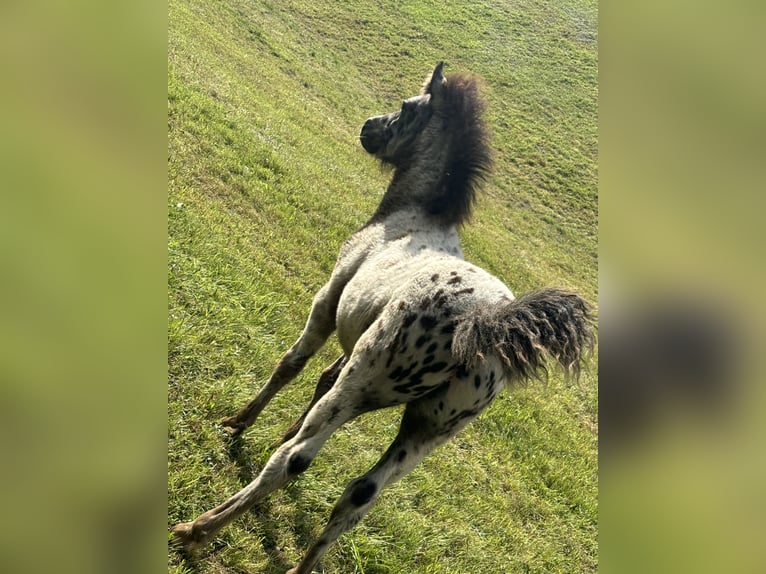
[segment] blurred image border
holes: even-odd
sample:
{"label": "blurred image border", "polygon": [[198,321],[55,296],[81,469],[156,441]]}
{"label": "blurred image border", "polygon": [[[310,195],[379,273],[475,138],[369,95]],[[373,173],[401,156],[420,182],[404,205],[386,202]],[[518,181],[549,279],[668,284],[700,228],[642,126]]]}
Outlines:
{"label": "blurred image border", "polygon": [[[149,572],[162,568],[166,558],[166,455],[167,213],[166,70],[167,6],[163,3],[31,2],[0,7],[0,42],[4,74],[0,228],[3,277],[0,359],[0,423],[5,470],[1,489],[7,512],[0,528],[0,570],[7,572]],[[763,243],[766,71],[762,62],[764,9],[756,3],[653,2],[599,4],[600,112],[600,294],[599,298],[601,379],[600,536],[601,572],[762,572],[766,468],[762,446],[764,393],[757,353],[763,348]],[[693,369],[716,375],[704,390]],[[610,418],[613,400],[629,410]],[[712,388],[711,401],[697,400]]]}

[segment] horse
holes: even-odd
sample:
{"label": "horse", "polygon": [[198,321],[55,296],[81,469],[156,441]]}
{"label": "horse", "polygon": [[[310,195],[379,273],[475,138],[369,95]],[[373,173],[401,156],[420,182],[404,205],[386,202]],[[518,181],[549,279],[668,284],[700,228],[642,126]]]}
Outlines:
{"label": "horse", "polygon": [[593,308],[577,294],[559,288],[544,288],[516,298],[500,279],[464,260],[457,231],[471,214],[479,184],[488,177],[492,158],[482,114],[485,107],[476,77],[460,74],[444,75],[441,61],[427,78],[419,94],[405,100],[397,111],[367,119],[358,137],[365,151],[393,168],[392,179],[373,216],[343,244],[329,280],[315,295],[307,322],[299,338],[281,358],[268,381],[251,402],[221,423],[235,437],[249,427],[276,393],[294,378],[334,331],[344,353],[322,373],[308,409],[289,430],[258,476],[224,503],[172,529],[175,543],[187,551],[209,542],[215,533],[262,499],[306,471],[325,442],[342,425],[365,412],[405,404],[397,436],[371,470],[350,482],[337,502],[324,529],[297,566],[286,574],[309,574],[333,542],[365,517],[384,487],[406,475],[430,452],[456,435],[488,407],[506,384],[547,375],[550,362],[558,363],[569,376],[578,375],[595,340]]}

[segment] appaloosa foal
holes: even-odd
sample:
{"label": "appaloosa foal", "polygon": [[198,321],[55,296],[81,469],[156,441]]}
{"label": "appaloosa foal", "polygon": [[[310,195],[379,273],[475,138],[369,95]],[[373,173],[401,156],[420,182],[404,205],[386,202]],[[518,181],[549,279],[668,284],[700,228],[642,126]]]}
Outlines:
{"label": "appaloosa foal", "polygon": [[191,522],[179,524],[172,529],[178,542],[188,548],[208,542],[216,532],[260,500],[306,470],[331,434],[352,418],[375,409],[407,403],[398,435],[372,470],[352,481],[339,499],[322,534],[291,574],[309,574],[330,545],[368,512],[383,488],[411,471],[431,450],[453,437],[491,403],[506,383],[537,375],[551,357],[567,371],[579,372],[585,350],[593,344],[589,306],[577,295],[549,288],[516,299],[502,281],[463,259],[456,228],[470,216],[477,181],[485,175],[490,162],[476,80],[458,75],[443,77],[441,62],[428,78],[421,93],[404,101],[400,110],[368,119],[360,132],[363,149],[395,168],[392,181],[372,219],[344,243],[329,282],[317,293],[304,332],[282,359],[256,399],[223,423],[235,436],[248,427],[278,390],[293,379],[335,330],[344,353],[321,377],[312,404],[254,481],[223,503]]}

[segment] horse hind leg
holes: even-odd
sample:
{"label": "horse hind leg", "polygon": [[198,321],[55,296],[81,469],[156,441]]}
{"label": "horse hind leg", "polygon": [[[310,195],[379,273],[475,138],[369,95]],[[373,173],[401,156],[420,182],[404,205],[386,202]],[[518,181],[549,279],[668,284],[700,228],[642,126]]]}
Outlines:
{"label": "horse hind leg", "polygon": [[287,574],[310,574],[332,544],[343,534],[355,526],[371,509],[384,487],[414,469],[421,460],[439,444],[434,440],[420,440],[416,442],[412,437],[407,437],[400,433],[377,464],[368,472],[350,482],[332,510],[330,517],[320,536],[312,545],[299,564],[287,572]]}
{"label": "horse hind leg", "polygon": [[[344,533],[352,528],[369,512],[384,487],[395,482],[410,472],[429,454],[438,446],[448,441],[473,420],[494,398],[502,386],[502,381],[486,376],[479,375],[482,381],[480,388],[470,382],[470,393],[456,392],[448,386],[439,388],[428,394],[407,404],[397,436],[376,465],[366,474],[351,481],[337,502],[322,533],[297,566],[289,570],[286,574],[310,574],[330,546]],[[459,381],[455,387],[465,386],[465,381]]]}
{"label": "horse hind leg", "polygon": [[312,408],[333,386],[336,382],[341,371],[346,361],[345,355],[341,355],[337,360],[323,371],[319,379],[312,399],[309,405],[300,417],[285,433],[281,439],[273,444],[272,447],[276,447],[286,442],[295,436]]}
{"label": "horse hind leg", "polygon": [[270,378],[253,399],[239,411],[236,415],[225,418],[220,421],[227,432],[233,436],[238,436],[254,422],[262,411],[277,393],[300,373],[308,361],[324,344],[335,328],[332,299],[329,289],[326,285],[315,297],[312,309],[302,334],[292,347],[284,354],[276,366]]}
{"label": "horse hind leg", "polygon": [[337,381],[316,403],[310,410],[295,436],[277,449],[257,477],[245,487],[222,504],[204,513],[191,522],[181,523],[172,528],[175,546],[191,550],[206,543],[221,529],[275,490],[283,486],[306,470],[328,438],[342,425],[365,410],[359,408],[364,398],[364,385],[367,381],[362,368],[355,369],[347,364],[341,371]]}

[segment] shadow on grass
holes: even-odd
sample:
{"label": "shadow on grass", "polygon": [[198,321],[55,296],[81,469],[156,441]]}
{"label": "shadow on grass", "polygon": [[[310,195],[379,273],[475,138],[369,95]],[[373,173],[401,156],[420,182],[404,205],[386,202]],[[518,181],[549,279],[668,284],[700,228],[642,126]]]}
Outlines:
{"label": "shadow on grass", "polygon": [[255,478],[254,459],[254,455],[246,445],[242,435],[233,437],[229,437],[227,448],[229,459],[236,463],[238,470],[237,476],[239,481],[243,486],[250,483]]}
{"label": "shadow on grass", "polygon": [[[292,509],[290,524],[286,524],[272,512],[272,503],[268,498],[257,505],[250,511],[260,525],[259,531],[262,541],[262,547],[269,560],[265,570],[265,574],[284,574],[287,569],[294,567],[307,552],[313,542],[317,539],[319,534],[316,530],[317,523],[322,521],[313,514],[308,512],[300,503],[301,491],[298,481],[294,481],[283,490],[290,500]],[[295,548],[288,556],[278,543],[284,536],[286,528],[292,534]],[[321,566],[317,565],[314,569],[321,571]]]}

